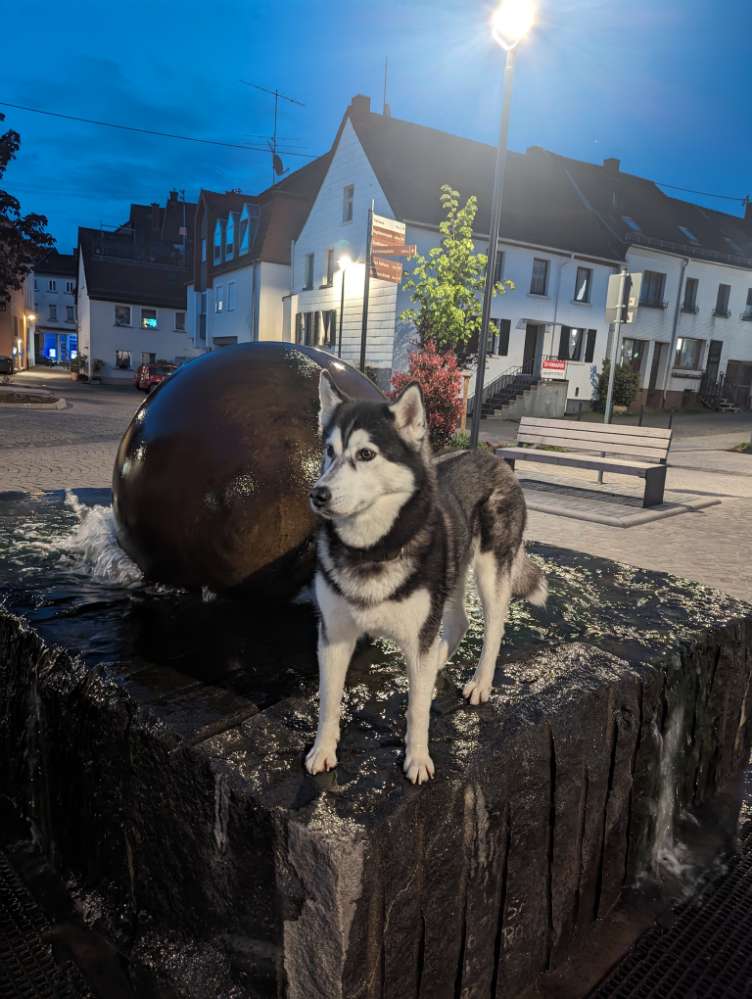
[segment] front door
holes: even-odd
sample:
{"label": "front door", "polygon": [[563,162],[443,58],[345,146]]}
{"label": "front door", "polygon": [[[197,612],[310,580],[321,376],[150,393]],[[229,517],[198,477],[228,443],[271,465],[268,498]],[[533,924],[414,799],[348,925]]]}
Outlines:
{"label": "front door", "polygon": [[718,379],[719,369],[723,345],[723,341],[711,340],[709,346],[705,374],[707,381],[715,386]]}
{"label": "front door", "polygon": [[536,370],[537,350],[538,332],[539,328],[537,325],[527,324],[524,348],[522,370],[524,374],[534,375]]}
{"label": "front door", "polygon": [[649,383],[649,391],[653,392],[656,388],[658,378],[658,374],[662,357],[667,344],[660,342],[656,342],[654,348]]}

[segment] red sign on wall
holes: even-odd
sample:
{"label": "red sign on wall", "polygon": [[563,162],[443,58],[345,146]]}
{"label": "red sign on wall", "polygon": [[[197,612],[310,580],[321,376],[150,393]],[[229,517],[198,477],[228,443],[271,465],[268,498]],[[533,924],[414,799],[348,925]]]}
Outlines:
{"label": "red sign on wall", "polygon": [[542,372],[552,374],[565,374],[567,363],[565,360],[550,358],[542,360]]}

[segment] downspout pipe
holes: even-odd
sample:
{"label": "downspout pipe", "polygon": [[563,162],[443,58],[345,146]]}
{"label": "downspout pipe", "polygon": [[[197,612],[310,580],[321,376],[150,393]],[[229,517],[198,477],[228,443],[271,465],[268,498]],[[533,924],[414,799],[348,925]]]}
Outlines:
{"label": "downspout pipe", "polygon": [[[684,280],[686,269],[690,261],[686,257],[682,259],[682,265],[678,285],[672,328],[672,333],[663,381],[662,396],[662,408],[665,409],[669,378],[673,366],[672,361],[674,357],[680,308],[681,297],[684,284]],[[655,341],[653,350],[655,350]]]}

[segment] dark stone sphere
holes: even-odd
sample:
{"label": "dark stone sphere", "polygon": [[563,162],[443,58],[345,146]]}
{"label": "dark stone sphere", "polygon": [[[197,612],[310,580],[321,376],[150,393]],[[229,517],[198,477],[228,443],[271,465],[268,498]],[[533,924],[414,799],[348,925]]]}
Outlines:
{"label": "dark stone sphere", "polygon": [[216,592],[251,589],[274,598],[293,594],[311,574],[314,519],[308,504],[308,491],[320,472],[321,448],[317,427],[319,373],[325,367],[344,393],[354,398],[384,400],[376,386],[352,366],[321,350],[277,341],[225,347],[188,362],[154,390],[137,412],[119,445],[113,476],[113,506],[120,544],[151,580],[192,589],[206,587]]}

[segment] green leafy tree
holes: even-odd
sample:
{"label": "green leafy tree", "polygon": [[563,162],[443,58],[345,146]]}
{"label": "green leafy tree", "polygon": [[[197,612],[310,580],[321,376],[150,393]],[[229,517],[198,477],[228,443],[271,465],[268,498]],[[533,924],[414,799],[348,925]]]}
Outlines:
{"label": "green leafy tree", "polygon": [[[38,214],[22,215],[18,200],[0,188],[0,302],[7,302],[12,291],[21,287],[26,276],[43,254],[54,246],[54,239],[46,230],[47,218]],[[15,131],[9,130],[0,135],[0,179],[4,174],[8,165],[16,155],[20,146],[20,135]],[[0,113],[0,123],[6,118]]]}
{"label": "green leafy tree", "polygon": [[[459,192],[444,184],[441,188],[440,201],[446,216],[440,224],[441,243],[423,255],[416,255],[412,268],[403,282],[403,288],[411,292],[412,306],[401,313],[401,321],[414,324],[422,348],[432,341],[439,351],[454,350],[461,365],[465,365],[476,351],[481,323],[482,304],[487,258],[486,254],[476,253],[472,232],[477,210],[477,198],[471,195],[462,206]],[[495,283],[494,294],[501,294],[514,287],[510,280]]]}
{"label": "green leafy tree", "polygon": [[[639,387],[639,379],[637,373],[630,367],[626,365],[618,365],[615,370],[613,398],[613,405],[628,406],[633,402]],[[596,403],[595,408],[600,411],[604,411],[608,388],[610,365],[609,359],[604,359],[602,369],[598,377],[596,392]]]}

